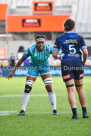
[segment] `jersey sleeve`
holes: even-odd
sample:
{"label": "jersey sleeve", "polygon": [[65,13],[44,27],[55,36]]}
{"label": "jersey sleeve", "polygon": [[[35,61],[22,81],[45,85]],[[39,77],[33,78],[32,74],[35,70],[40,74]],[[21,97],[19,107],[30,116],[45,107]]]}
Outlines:
{"label": "jersey sleeve", "polygon": [[54,53],[53,52],[53,46],[50,45],[50,54]]}
{"label": "jersey sleeve", "polygon": [[86,48],[88,47],[86,45],[83,37],[81,37],[80,44],[80,48],[82,51],[85,47]]}
{"label": "jersey sleeve", "polygon": [[59,45],[59,41],[57,37],[56,40],[57,41],[55,41],[53,50],[59,51],[60,49]]}
{"label": "jersey sleeve", "polygon": [[23,57],[27,59],[30,55],[31,57],[31,53],[29,49],[29,48],[24,52]]}

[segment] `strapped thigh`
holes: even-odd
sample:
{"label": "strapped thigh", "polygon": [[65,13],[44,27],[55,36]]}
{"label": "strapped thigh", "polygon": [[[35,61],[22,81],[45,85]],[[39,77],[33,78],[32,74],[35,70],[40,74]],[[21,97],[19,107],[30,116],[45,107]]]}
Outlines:
{"label": "strapped thigh", "polygon": [[73,84],[69,84],[65,86],[68,88],[69,87],[73,87],[75,85]]}
{"label": "strapped thigh", "polygon": [[80,85],[76,84],[75,85],[76,87],[80,87],[84,85],[82,84],[78,84]]}
{"label": "strapped thigh", "polygon": [[52,84],[52,78],[47,78],[45,79],[44,80],[45,86]]}

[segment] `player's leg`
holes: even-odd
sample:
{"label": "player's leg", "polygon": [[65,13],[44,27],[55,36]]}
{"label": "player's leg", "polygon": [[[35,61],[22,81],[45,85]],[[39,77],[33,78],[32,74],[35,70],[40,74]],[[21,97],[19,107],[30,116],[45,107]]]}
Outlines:
{"label": "player's leg", "polygon": [[83,114],[83,118],[88,118],[86,107],[86,98],[85,93],[83,87],[83,76],[84,74],[83,65],[81,61],[75,61],[76,67],[75,71],[74,69],[74,74],[75,78],[74,76],[75,80],[75,86],[78,93],[80,103],[82,107]]}
{"label": "player's leg", "polygon": [[22,98],[22,108],[19,114],[17,115],[21,116],[25,115],[26,106],[27,106],[30,96],[30,92],[32,89],[33,83],[35,82],[36,78],[35,77],[27,76],[26,81],[25,88]]}
{"label": "player's leg", "polygon": [[55,115],[59,115],[58,114],[56,107],[56,98],[54,90],[53,92],[52,83],[52,78],[50,73],[50,69],[47,68],[49,67],[45,68],[45,69],[40,71],[40,73],[41,77],[45,84],[45,87],[48,93],[50,102],[52,106],[53,110],[53,114]]}
{"label": "player's leg", "polygon": [[32,67],[32,68],[28,70],[28,73],[26,79],[25,89],[23,94],[22,101],[22,108],[19,114],[17,115],[21,116],[25,115],[25,112],[27,104],[29,100],[30,94],[31,89],[32,91],[33,83],[35,82],[36,78],[38,75],[38,71],[39,70],[35,69],[35,67]]}
{"label": "player's leg", "polygon": [[78,119],[77,113],[76,102],[75,94],[74,81],[73,79],[70,80],[65,82],[67,90],[68,95],[68,99],[73,113],[72,119]]}
{"label": "player's leg", "polygon": [[68,97],[68,98],[72,111],[73,114],[72,119],[78,119],[77,113],[76,102],[75,94],[74,81],[74,76],[72,68],[72,63],[68,62],[64,62],[66,63],[62,63],[61,66],[62,76],[63,80],[65,83],[67,89]]}
{"label": "player's leg", "polygon": [[75,80],[75,86],[78,93],[80,103],[82,107],[83,117],[84,118],[88,118],[88,116],[86,106],[86,98],[85,93],[83,87],[83,79],[79,79],[81,80]]}

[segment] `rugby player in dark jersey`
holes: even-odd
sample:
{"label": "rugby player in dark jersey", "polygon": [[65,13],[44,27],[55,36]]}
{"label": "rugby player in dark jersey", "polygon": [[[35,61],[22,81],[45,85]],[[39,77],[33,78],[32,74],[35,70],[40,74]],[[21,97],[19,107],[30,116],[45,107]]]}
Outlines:
{"label": "rugby player in dark jersey", "polygon": [[[61,54],[61,67],[63,82],[64,80],[67,89],[69,102],[72,109],[73,114],[72,119],[78,119],[76,103],[75,93],[75,89],[76,88],[79,98],[80,103],[82,108],[83,118],[88,118],[88,116],[86,106],[86,98],[85,93],[83,87],[83,80],[84,72],[83,68],[85,64],[86,60],[88,56],[88,53],[86,45],[84,40],[82,36],[74,32],[75,28],[75,22],[71,19],[67,19],[64,24],[64,32],[63,34],[58,36],[56,39],[53,53],[53,57],[57,58],[58,51],[61,49],[62,53]],[[83,53],[83,62],[82,59],[82,51]],[[73,86],[75,85],[75,87]]]}

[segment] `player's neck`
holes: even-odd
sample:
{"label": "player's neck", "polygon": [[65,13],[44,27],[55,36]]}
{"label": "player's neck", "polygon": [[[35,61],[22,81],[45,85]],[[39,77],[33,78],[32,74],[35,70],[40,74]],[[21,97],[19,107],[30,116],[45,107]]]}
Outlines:
{"label": "player's neck", "polygon": [[41,52],[45,49],[44,48],[41,50],[37,48],[38,51]]}
{"label": "player's neck", "polygon": [[76,29],[71,29],[73,30],[67,31],[64,30],[65,34],[67,32],[74,32],[75,30]]}

